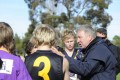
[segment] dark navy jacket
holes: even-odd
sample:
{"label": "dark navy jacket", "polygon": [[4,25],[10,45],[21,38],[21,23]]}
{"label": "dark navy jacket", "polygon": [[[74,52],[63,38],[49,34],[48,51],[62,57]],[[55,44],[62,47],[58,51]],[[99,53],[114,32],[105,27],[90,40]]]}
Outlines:
{"label": "dark navy jacket", "polygon": [[82,50],[82,51],[84,54],[84,58],[80,60],[75,60],[67,56],[65,57],[68,59],[70,68],[70,71],[75,73],[81,75],[81,80],[115,80],[115,66],[117,62],[115,58],[111,52],[106,45],[106,44],[102,39],[98,38],[95,39],[87,46],[88,47]]}

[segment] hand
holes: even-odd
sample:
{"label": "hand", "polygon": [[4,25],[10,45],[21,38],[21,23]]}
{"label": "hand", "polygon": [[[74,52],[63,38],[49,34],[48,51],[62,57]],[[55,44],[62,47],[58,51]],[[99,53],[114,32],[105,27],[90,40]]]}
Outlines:
{"label": "hand", "polygon": [[63,57],[65,57],[65,55],[61,52],[57,50],[53,45],[51,48],[52,52],[54,52],[54,53]]}

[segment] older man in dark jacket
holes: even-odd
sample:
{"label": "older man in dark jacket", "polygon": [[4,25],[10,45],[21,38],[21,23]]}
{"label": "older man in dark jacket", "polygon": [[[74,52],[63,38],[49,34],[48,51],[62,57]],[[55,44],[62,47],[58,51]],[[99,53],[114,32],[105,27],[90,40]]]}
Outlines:
{"label": "older man in dark jacket", "polygon": [[83,56],[82,60],[75,60],[69,57],[70,56],[64,56],[63,54],[57,53],[60,55],[67,58],[69,62],[70,71],[80,75],[81,77],[81,79],[79,80],[116,80],[115,75],[115,67],[117,62],[115,58],[111,52],[108,48],[105,42],[101,38],[97,38],[96,35],[95,31],[94,30],[91,26],[87,25],[82,25],[84,26],[79,27],[77,31],[77,41],[78,43],[82,48],[83,49],[82,52],[84,54],[84,58]]}

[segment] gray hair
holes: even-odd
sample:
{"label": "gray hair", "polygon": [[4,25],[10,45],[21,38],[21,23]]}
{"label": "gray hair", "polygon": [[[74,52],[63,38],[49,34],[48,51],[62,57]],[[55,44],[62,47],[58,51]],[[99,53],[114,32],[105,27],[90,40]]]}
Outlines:
{"label": "gray hair", "polygon": [[85,33],[90,35],[94,38],[96,38],[96,33],[94,29],[93,30],[92,26],[87,24],[88,25],[82,25],[77,29],[77,33],[79,31],[84,31]]}

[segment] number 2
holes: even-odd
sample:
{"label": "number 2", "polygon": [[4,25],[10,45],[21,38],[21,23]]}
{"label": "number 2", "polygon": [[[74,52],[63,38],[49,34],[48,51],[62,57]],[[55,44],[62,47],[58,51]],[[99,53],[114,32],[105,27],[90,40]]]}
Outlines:
{"label": "number 2", "polygon": [[39,67],[40,63],[43,62],[44,64],[44,68],[40,71],[38,72],[38,76],[44,77],[42,78],[45,80],[50,80],[48,73],[49,73],[51,65],[50,62],[49,58],[45,56],[41,56],[37,58],[34,63],[33,66],[38,67]]}

